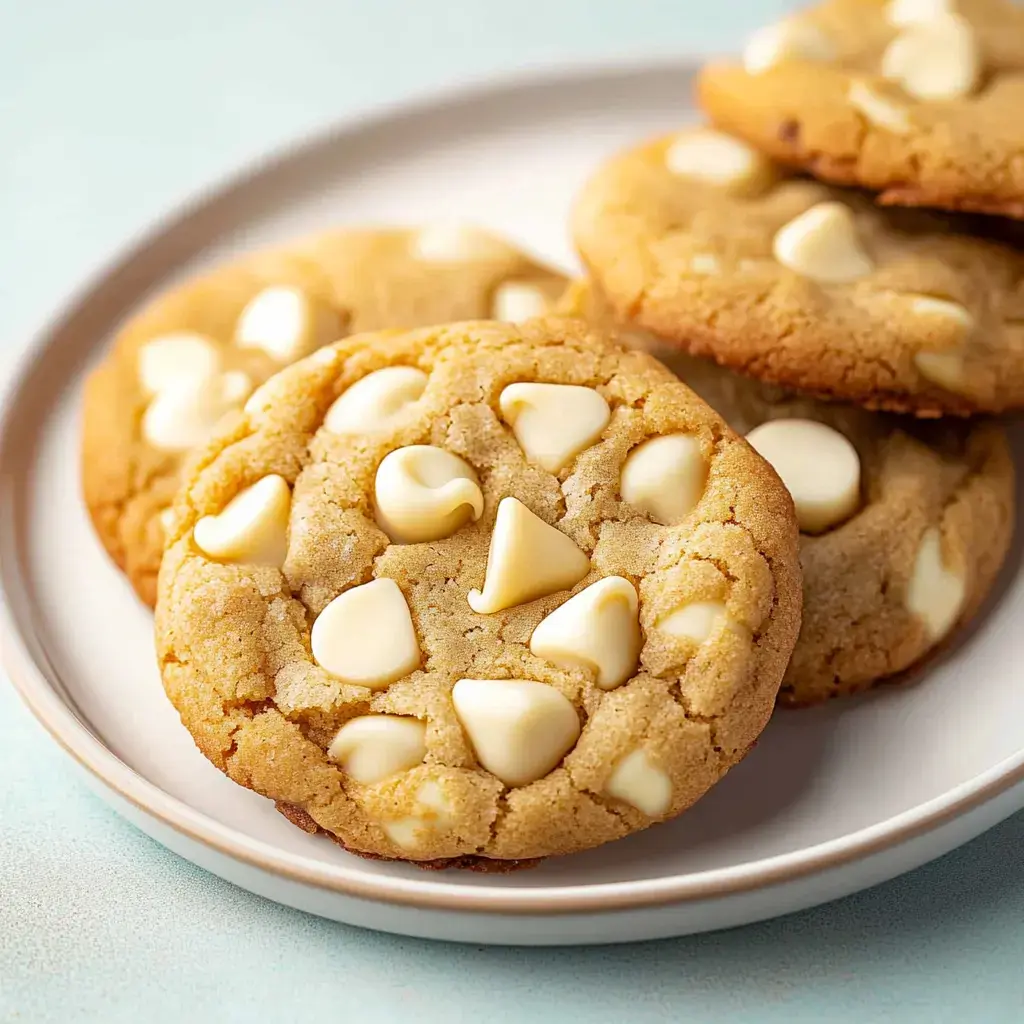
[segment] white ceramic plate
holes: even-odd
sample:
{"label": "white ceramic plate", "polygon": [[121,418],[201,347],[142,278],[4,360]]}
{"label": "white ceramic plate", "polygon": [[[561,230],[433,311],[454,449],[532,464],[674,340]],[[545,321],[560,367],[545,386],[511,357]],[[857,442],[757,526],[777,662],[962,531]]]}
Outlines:
{"label": "white ceramic plate", "polygon": [[739,924],[809,906],[880,881],[949,850],[1024,805],[1024,692],[1019,671],[1024,588],[1018,548],[983,623],[917,684],[810,711],[779,713],[752,754],[697,807],[677,821],[607,847],[508,876],[428,872],[356,858],[287,824],[269,802],[230,783],[200,756],[162,694],[151,649],[151,619],[101,551],[79,499],[77,439],[81,380],[121,318],[156,288],[236,251],[332,224],[467,219],[489,224],[557,263],[574,266],[565,225],[572,195],[594,165],[619,146],[690,119],[691,65],[678,64],[550,73],[448,94],[355,120],[271,160],[167,219],[98,276],[39,337],[15,377],[5,403],[0,469],[0,575],[6,599],[2,624],[6,667],[31,708],[119,811],[176,852],[243,887],[326,917],[408,934],[486,943],[592,943],[659,937]]}

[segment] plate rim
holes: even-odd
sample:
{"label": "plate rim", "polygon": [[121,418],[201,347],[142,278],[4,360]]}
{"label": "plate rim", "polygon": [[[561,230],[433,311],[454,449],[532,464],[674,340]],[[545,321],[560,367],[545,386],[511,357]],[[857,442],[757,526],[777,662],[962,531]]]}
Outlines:
{"label": "plate rim", "polygon": [[[155,821],[217,853],[286,880],[349,897],[427,910],[542,916],[636,910],[714,900],[803,880],[868,858],[934,832],[1024,782],[1024,749],[939,796],[890,818],[829,841],[742,865],[622,882],[504,888],[496,885],[462,886],[422,878],[365,874],[343,863],[331,864],[289,853],[212,819],[138,774],[88,729],[58,690],[59,674],[38,664],[12,608],[24,588],[17,554],[11,555],[8,520],[0,524],[0,660],[21,700],[56,743],[100,784]],[[470,76],[408,97],[366,106],[270,148],[182,198],[121,244],[31,335],[31,339],[11,362],[0,388],[0,480],[13,436],[11,417],[32,368],[51,350],[64,322],[74,318],[99,288],[170,231],[314,150],[332,148],[351,135],[454,103],[478,101],[525,89],[550,89],[567,82],[579,88],[585,80],[690,70],[711,56],[688,54],[562,61],[492,74]]]}

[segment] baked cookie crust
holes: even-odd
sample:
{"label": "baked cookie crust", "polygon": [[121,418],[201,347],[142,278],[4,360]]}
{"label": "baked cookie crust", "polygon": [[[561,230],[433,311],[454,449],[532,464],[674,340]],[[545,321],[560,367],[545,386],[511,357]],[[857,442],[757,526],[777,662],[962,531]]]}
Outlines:
{"label": "baked cookie crust", "polygon": [[[764,424],[802,422],[827,426],[826,440],[844,438],[853,445],[858,478],[851,501],[825,528],[800,534],[804,592],[803,626],[778,696],[783,705],[806,706],[864,690],[893,677],[913,678],[906,672],[949,643],[974,618],[993,588],[1011,543],[1015,520],[1015,474],[1005,430],[993,420],[929,422],[870,412],[848,405],[819,401],[733,373],[707,360],[686,356],[644,332],[619,330],[619,338],[658,357],[737,431],[756,443]],[[813,434],[806,459],[814,478],[792,480],[798,495],[821,501],[829,496],[828,476],[837,474],[835,449],[822,447],[817,461]],[[616,330],[606,301],[586,282],[576,282],[567,292],[560,309]],[[800,434],[789,426],[781,437],[786,457],[800,444]],[[926,588],[913,583],[919,573],[929,573]],[[935,601],[930,608],[919,606],[924,591]]]}
{"label": "baked cookie crust", "polygon": [[[626,351],[584,323],[551,317],[516,326],[487,322],[349,337],[281,372],[256,392],[193,463],[174,510],[156,617],[159,662],[166,691],[205,756],[238,783],[301,812],[355,853],[426,862],[468,857],[514,861],[584,850],[674,816],[694,802],[749,750],[769,718],[800,622],[800,580],[794,507],[774,471],[691,391],[648,354]],[[381,400],[364,416],[362,433],[345,433],[343,413],[358,397],[405,385],[408,374],[420,374],[421,389],[400,408]],[[566,453],[564,431],[546,432],[569,402],[608,412]],[[268,498],[260,515],[238,512],[275,477],[288,498],[283,521]],[[681,464],[632,458],[646,441],[680,438]],[[700,471],[688,508],[665,483],[680,466]],[[274,550],[266,524],[285,540],[276,564],[258,565],[222,552]],[[435,539],[404,543],[393,535],[426,527],[443,529]],[[510,509],[518,508],[515,530],[505,529]],[[435,504],[455,493],[456,506]]]}
{"label": "baked cookie crust", "polygon": [[1024,403],[1024,255],[1009,246],[957,233],[952,218],[918,211],[881,209],[859,194],[791,175],[740,140],[709,129],[689,129],[620,154],[599,170],[579,195],[572,220],[577,247],[592,276],[621,321],[650,331],[675,346],[761,380],[878,409],[928,417],[1006,411]]}
{"label": "baked cookie crust", "polygon": [[1024,133],[1019,112],[1024,108],[1024,10],[1007,0],[910,0],[832,0],[761,31],[748,45],[744,63],[714,63],[702,71],[698,87],[699,102],[716,126],[745,140],[780,161],[834,184],[859,186],[878,192],[877,200],[885,205],[924,206],[1024,218]]}
{"label": "baked cookie crust", "polygon": [[[156,580],[165,540],[162,518],[171,502],[191,447],[209,434],[221,413],[240,406],[251,391],[283,366],[318,346],[357,331],[424,326],[453,320],[492,316],[514,319],[535,315],[564,288],[564,279],[500,239],[472,227],[441,225],[420,230],[338,230],[242,257],[159,296],[124,325],[103,361],[87,381],[84,398],[81,477],[85,502],[101,542],[146,605],[154,605]],[[252,316],[258,295],[264,298],[263,310]],[[248,334],[239,325],[249,310]]]}

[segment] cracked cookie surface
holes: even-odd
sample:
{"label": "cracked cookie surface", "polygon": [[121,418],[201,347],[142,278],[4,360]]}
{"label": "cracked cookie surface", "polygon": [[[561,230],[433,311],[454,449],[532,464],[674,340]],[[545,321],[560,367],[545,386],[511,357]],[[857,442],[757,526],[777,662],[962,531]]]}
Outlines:
{"label": "cracked cookie surface", "polygon": [[[802,629],[778,696],[782,704],[807,705],[863,690],[920,662],[975,615],[990,592],[1009,548],[1014,528],[1015,475],[1005,431],[994,422],[917,421],[795,395],[675,351],[643,332],[623,330],[620,338],[657,356],[733,426],[761,449],[793,488],[799,516],[802,504],[817,499],[813,512],[830,511],[831,521],[813,520],[800,534],[804,603]],[[608,304],[588,284],[576,283],[562,302],[563,311],[615,330]],[[828,505],[827,498],[848,495],[841,443],[852,444],[856,481],[847,506]],[[774,423],[782,445],[778,456],[763,444],[765,423]],[[827,428],[809,437],[792,428],[794,421]]]}
{"label": "cracked cookie surface", "polygon": [[[421,862],[524,859],[574,852],[615,839],[684,811],[748,751],[767,721],[799,627],[800,583],[793,502],[770,467],[669,371],[644,353],[626,351],[581,322],[549,317],[517,327],[490,322],[352,337],[328,347],[271,378],[195,460],[174,509],[156,616],[159,660],[166,691],[204,754],[235,781],[277,801],[311,828],[313,822],[356,852]],[[362,432],[348,432],[346,409],[363,408]],[[681,503],[675,484],[698,481]]]}
{"label": "cracked cookie surface", "polygon": [[929,415],[1006,411],[1024,404],[1024,256],[1008,246],[956,233],[953,218],[921,211],[880,209],[861,195],[792,176],[738,139],[707,129],[689,129],[618,155],[597,172],[578,198],[574,214],[575,242],[591,273],[620,319],[651,331],[675,345],[765,381],[855,402],[869,408]]}
{"label": "cracked cookie surface", "polygon": [[338,230],[239,258],[156,298],[123,326],[105,359],[86,384],[83,418],[82,481],[86,504],[103,545],[146,604],[155,603],[157,574],[164,545],[164,520],[190,449],[207,439],[222,413],[239,408],[252,390],[280,368],[321,345],[356,331],[419,326],[485,316],[514,321],[539,314],[564,286],[562,276],[543,267],[501,239],[473,227],[441,224],[419,230]]}
{"label": "cracked cookie surface", "polygon": [[713,122],[779,160],[837,184],[859,185],[879,192],[880,203],[986,212],[1024,218],[1024,133],[1019,112],[1024,108],[1024,11],[1007,0],[832,0],[760,30],[748,43],[742,63],[715,63],[703,70],[698,85],[699,100]]}

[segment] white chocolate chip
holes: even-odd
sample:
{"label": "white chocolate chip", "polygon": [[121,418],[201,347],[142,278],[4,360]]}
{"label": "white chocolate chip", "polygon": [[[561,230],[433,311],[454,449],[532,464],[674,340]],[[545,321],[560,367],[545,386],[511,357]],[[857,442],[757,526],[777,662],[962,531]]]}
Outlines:
{"label": "white chocolate chip", "polygon": [[759,74],[785,61],[794,59],[821,62],[833,61],[838,55],[836,46],[824,32],[811,22],[801,18],[790,18],[759,29],[750,37],[743,51],[743,65],[748,74]]}
{"label": "white chocolate chip", "polygon": [[598,439],[609,421],[611,413],[607,402],[595,389],[580,386],[538,383],[514,383],[505,387],[498,398],[502,416],[511,427],[521,448],[530,460],[550,473],[557,473],[582,451]]}
{"label": "white chocolate chip", "polygon": [[405,849],[414,850],[421,845],[424,831],[428,833],[448,825],[452,817],[452,808],[451,803],[440,784],[433,780],[427,780],[420,788],[416,796],[415,807],[416,813],[393,821],[382,823],[382,829],[391,841]]}
{"label": "white chocolate chip", "polygon": [[961,304],[948,300],[940,299],[924,295],[910,296],[909,309],[913,314],[924,317],[934,317],[949,321],[961,327],[966,331],[972,329],[975,323],[973,315]]}
{"label": "white chocolate chip", "polygon": [[348,776],[361,784],[373,784],[393,775],[408,770],[422,762],[426,752],[424,723],[414,718],[391,715],[367,715],[351,719],[338,730],[328,749],[328,757],[340,765]]}
{"label": "white chocolate chip", "polygon": [[747,435],[747,441],[773,466],[792,496],[800,529],[806,533],[821,533],[843,521],[855,512],[860,502],[860,461],[856,449],[843,434],[821,422],[799,419],[777,419],[760,424]]}
{"label": "white chocolate chip", "polygon": [[374,689],[382,689],[394,681],[416,670],[420,663],[420,651],[408,604],[396,582],[388,578],[381,578],[345,591],[335,598],[322,610],[313,623],[310,640],[313,658],[330,674],[345,682]]}
{"label": "white chocolate chip", "polygon": [[405,816],[407,817],[388,822],[382,823],[382,829],[389,839],[396,845],[404,849],[413,850],[419,845],[421,832],[430,826],[423,818],[416,816]]}
{"label": "white chocolate chip", "polygon": [[468,602],[473,611],[482,614],[489,614],[570,588],[584,578],[590,570],[589,558],[570,538],[545,522],[514,497],[505,497],[499,504],[490,544],[483,590],[471,589],[468,594]]}
{"label": "white chocolate chip", "polygon": [[913,315],[937,320],[941,325],[952,329],[958,335],[955,347],[941,351],[920,351],[914,354],[915,366],[925,379],[955,393],[964,393],[966,389],[965,354],[962,345],[964,338],[975,327],[975,320],[971,312],[959,303],[924,295],[910,296],[909,310]]}
{"label": "white chocolate chip", "polygon": [[540,682],[515,680],[460,679],[452,689],[452,699],[456,714],[466,732],[481,765],[508,786],[524,786],[542,777],[557,765],[578,739],[580,732],[579,718],[571,702],[554,688]]}
{"label": "white chocolate chip", "polygon": [[827,283],[846,283],[869,274],[874,268],[872,261],[863,249],[859,240],[853,215],[847,206],[840,202],[830,201],[816,204],[783,226],[774,236],[773,253],[779,263],[807,278]]}
{"label": "white chocolate chip", "polygon": [[524,282],[510,281],[502,284],[496,289],[493,297],[491,314],[494,320],[516,323],[542,316],[548,311],[548,302],[543,292],[536,286]]}
{"label": "white chocolate chip", "polygon": [[955,4],[952,0],[890,0],[886,9],[886,17],[890,24],[901,27],[917,22],[929,21],[953,12]]}
{"label": "white chocolate chip", "polygon": [[252,379],[243,371],[227,371],[221,377],[222,386],[221,391],[224,401],[234,408],[240,407],[251,393],[254,386]]}
{"label": "white chocolate chip", "polygon": [[250,416],[257,416],[272,405],[278,385],[275,376],[271,378],[253,390],[243,405],[244,412]]}
{"label": "white chocolate chip", "polygon": [[403,366],[392,366],[370,373],[353,384],[335,400],[326,413],[323,426],[327,432],[338,435],[363,434],[380,434],[390,432],[409,406],[421,397],[428,381],[428,375],[418,368]]}
{"label": "white chocolate chip", "polygon": [[175,390],[182,387],[195,386],[218,375],[220,371],[221,357],[216,345],[209,339],[202,335],[190,332],[179,332],[157,337],[147,342],[138,349],[137,364],[140,384],[147,395],[154,395],[166,390]]}
{"label": "white chocolate chip", "polygon": [[744,142],[729,135],[708,129],[701,129],[681,134],[665,152],[665,164],[670,172],[681,177],[695,179],[711,185],[727,188],[744,188],[767,181],[775,172],[771,161]]}
{"label": "white chocolate chip", "polygon": [[848,90],[847,97],[850,104],[874,126],[901,135],[906,134],[911,130],[911,126],[907,109],[884,97],[863,80],[857,79],[852,82]]}
{"label": "white chocolate chip", "polygon": [[746,273],[764,271],[772,269],[776,266],[775,261],[770,258],[743,258],[737,261],[737,270]]}
{"label": "white chocolate chip", "polygon": [[167,537],[174,522],[174,512],[173,508],[169,507],[161,510],[159,514],[159,520],[163,534]]}
{"label": "white chocolate chip", "polygon": [[616,765],[605,787],[605,792],[612,797],[628,803],[650,817],[659,817],[667,813],[671,804],[672,784],[668,775],[651,760],[644,748],[638,748],[621,759]]}
{"label": "white chocolate chip", "polygon": [[401,448],[388,454],[378,468],[375,481],[376,521],[393,542],[405,544],[433,541],[449,537],[471,519],[478,520],[483,511],[484,501],[475,471],[466,461],[436,446],[417,445]]}
{"label": "white chocolate chip", "polygon": [[699,644],[705,642],[716,630],[723,619],[728,626],[733,624],[724,603],[715,601],[702,601],[686,604],[672,611],[657,622],[657,629],[672,636],[691,640]]}
{"label": "white chocolate chip", "polygon": [[336,348],[325,346],[314,352],[310,357],[310,362],[316,365],[328,367],[332,366],[339,361],[339,354]]}
{"label": "white chocolate chip", "polygon": [[323,302],[294,287],[275,286],[266,288],[253,297],[241,312],[235,330],[235,343],[242,349],[259,348],[281,364],[293,362],[338,338],[342,330],[341,322],[336,312]]}
{"label": "white chocolate chip", "polygon": [[966,593],[965,580],[961,574],[946,567],[943,560],[940,530],[930,527],[923,535],[916,556],[906,595],[906,606],[909,612],[921,620],[932,643],[938,642],[949,632],[959,616]]}
{"label": "white chocolate chip", "polygon": [[239,371],[231,371],[196,382],[172,387],[157,393],[144,412],[141,427],[143,437],[152,447],[168,452],[181,452],[195,448],[209,440],[223,416],[228,412],[240,407],[252,390],[253,384],[247,374]]}
{"label": "white chocolate chip", "polygon": [[450,815],[452,808],[451,803],[443,789],[437,781],[430,779],[422,784],[417,795],[417,802],[420,807],[434,812],[435,817],[445,818]]}
{"label": "white chocolate chip", "polygon": [[530,649],[533,654],[561,667],[571,668],[581,665],[595,673],[597,685],[604,690],[614,689],[631,677],[636,668],[642,643],[638,617],[638,598],[634,586],[623,577],[611,576],[598,581],[574,596],[541,621],[531,636]]}
{"label": "white chocolate chip", "polygon": [[677,433],[650,438],[629,452],[621,471],[620,492],[625,501],[649,515],[653,520],[663,525],[674,525],[682,521],[699,501],[706,485],[708,466],[698,439],[692,435]]}
{"label": "white chocolate chip", "polygon": [[237,494],[219,514],[203,516],[195,525],[192,536],[197,547],[210,558],[226,563],[265,565],[279,567],[283,565],[287,551],[287,535],[291,504],[291,490],[286,480],[277,474],[265,476]]}
{"label": "white chocolate chip", "polygon": [[933,352],[925,351],[914,353],[914,365],[925,379],[951,392],[961,394],[968,393],[964,352],[955,350],[946,352]]}
{"label": "white chocolate chip", "polygon": [[143,414],[141,424],[142,437],[153,447],[162,451],[181,452],[199,446],[207,441],[226,412],[239,406],[253,389],[252,381],[246,374],[235,371],[221,374],[221,356],[215,344],[204,336],[189,332],[179,332],[154,338],[139,349],[137,366],[141,387],[152,399]]}
{"label": "white chocolate chip", "polygon": [[471,225],[455,223],[440,223],[422,229],[412,240],[412,252],[415,257],[426,262],[502,261],[516,256],[516,251],[505,241],[480,228]]}
{"label": "white chocolate chip", "polygon": [[717,256],[711,253],[697,253],[690,258],[689,265],[690,271],[695,274],[703,276],[717,276],[721,274],[722,270],[721,264]]}
{"label": "white chocolate chip", "polygon": [[977,87],[981,70],[981,60],[977,39],[969,22],[956,14],[946,14],[927,20],[910,24],[889,44],[882,57],[881,71],[884,77],[899,84],[910,95],[923,101],[943,101],[967,96]]}

